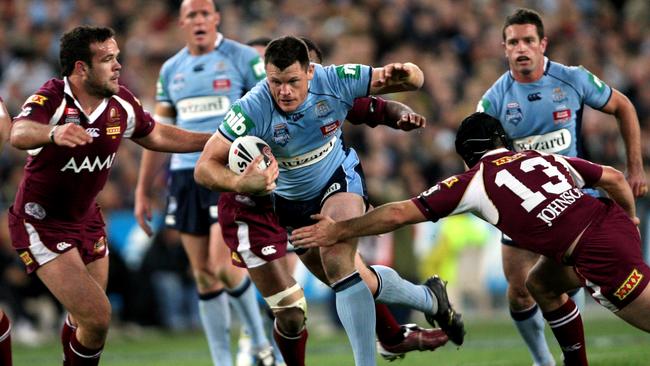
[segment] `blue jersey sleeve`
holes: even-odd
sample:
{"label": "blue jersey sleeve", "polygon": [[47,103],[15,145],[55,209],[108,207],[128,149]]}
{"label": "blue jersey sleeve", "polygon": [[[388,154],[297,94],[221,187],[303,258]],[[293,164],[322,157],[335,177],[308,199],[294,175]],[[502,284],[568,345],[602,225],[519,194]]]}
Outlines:
{"label": "blue jersey sleeve", "polygon": [[476,112],[483,112],[495,118],[500,119],[499,115],[500,113],[498,109],[500,106],[500,99],[497,92],[494,86],[489,89],[485,93],[478,103],[476,108]]}
{"label": "blue jersey sleeve", "polygon": [[327,81],[332,91],[351,107],[354,100],[358,97],[364,97],[368,95],[369,91],[372,74],[372,69],[370,66],[358,64],[346,64],[336,66],[334,65],[325,67],[324,70],[326,74]]}
{"label": "blue jersey sleeve", "polygon": [[172,102],[168,92],[169,82],[170,66],[171,60],[166,61],[161,68],[158,80],[156,86],[156,99],[155,97],[156,102],[166,102],[171,104]]}
{"label": "blue jersey sleeve", "polygon": [[571,72],[570,74],[573,80],[572,84],[577,87],[580,92],[583,96],[584,103],[593,108],[600,110],[605,106],[611,97],[612,91],[611,87],[605,83],[585,68],[581,66],[577,67],[570,67]]}
{"label": "blue jersey sleeve", "polygon": [[264,108],[264,100],[270,98],[263,83],[259,83],[245,95],[233,104],[227,113],[218,129],[221,134],[231,141],[233,141],[238,137],[248,135],[252,135],[259,136],[263,129],[264,121],[270,119],[272,111]]}

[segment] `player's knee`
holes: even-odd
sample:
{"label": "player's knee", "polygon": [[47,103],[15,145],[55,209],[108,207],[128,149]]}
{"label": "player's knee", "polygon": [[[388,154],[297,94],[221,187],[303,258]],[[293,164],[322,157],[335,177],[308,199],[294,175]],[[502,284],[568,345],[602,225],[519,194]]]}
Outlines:
{"label": "player's knee", "polygon": [[287,308],[277,311],[275,314],[276,320],[276,324],[281,333],[291,337],[300,333],[304,327],[305,323],[305,313],[299,308]]}
{"label": "player's knee", "polygon": [[201,266],[198,268],[194,268],[192,272],[195,281],[199,289],[209,289],[213,287],[218,281],[217,275],[213,268],[209,268],[206,264],[206,266]]}
{"label": "player's knee", "polygon": [[88,332],[98,338],[104,338],[108,331],[111,319],[111,307],[107,299],[105,303],[100,304],[87,314],[81,315],[74,315],[75,319],[77,319],[78,326],[82,327]]}
{"label": "player's knee", "polygon": [[280,292],[265,298],[267,303],[275,315],[278,328],[283,334],[290,335],[297,335],[304,327],[307,310],[307,303],[302,288],[297,284]]}

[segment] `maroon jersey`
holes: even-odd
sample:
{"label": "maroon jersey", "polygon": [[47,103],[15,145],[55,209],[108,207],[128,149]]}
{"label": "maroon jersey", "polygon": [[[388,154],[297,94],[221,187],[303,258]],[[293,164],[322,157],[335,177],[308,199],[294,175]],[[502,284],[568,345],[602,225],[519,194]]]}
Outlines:
{"label": "maroon jersey", "polygon": [[34,150],[30,150],[25,169],[25,173],[16,196],[13,209],[16,214],[29,216],[41,220],[47,218],[69,221],[77,221],[83,219],[94,207],[95,197],[104,186],[116,155],[117,150],[123,138],[136,138],[148,135],[153,129],[155,122],[129,90],[121,86],[117,94],[104,100],[91,115],[85,115],[73,95],[67,80],[51,79],[26,101],[21,112],[13,121],[30,120],[52,126],[73,123],[85,128],[87,133],[93,137],[93,143],[72,148],[49,144]]}
{"label": "maroon jersey", "polygon": [[446,216],[466,212],[472,212],[497,227],[523,248],[559,260],[577,236],[606,207],[601,201],[583,193],[580,188],[594,185],[602,176],[602,167],[581,159],[546,154],[534,151],[511,152],[505,149],[499,149],[486,154],[476,166],[462,174],[451,177],[439,183],[412,200],[427,218],[434,221]]}

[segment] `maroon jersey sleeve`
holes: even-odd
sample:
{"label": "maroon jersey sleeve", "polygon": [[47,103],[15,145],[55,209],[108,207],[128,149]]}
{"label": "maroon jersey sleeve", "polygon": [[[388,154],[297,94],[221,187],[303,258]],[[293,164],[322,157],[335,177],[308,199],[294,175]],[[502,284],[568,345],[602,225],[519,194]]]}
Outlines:
{"label": "maroon jersey sleeve", "polygon": [[355,98],[353,106],[346,117],[349,122],[356,125],[365,124],[373,128],[385,120],[385,109],[386,101],[381,98],[373,96]]}
{"label": "maroon jersey sleeve", "polygon": [[594,186],[600,179],[603,173],[603,169],[601,165],[595,164],[586,160],[574,157],[560,157],[569,163],[571,167],[573,167],[581,177],[584,183],[580,188],[583,186],[590,187]]}
{"label": "maroon jersey sleeve", "polygon": [[469,184],[477,170],[473,169],[465,173],[450,177],[438,183],[418,196],[411,199],[426,218],[434,222],[442,218],[450,215],[467,211],[471,208],[463,208],[459,206]]}
{"label": "maroon jersey sleeve", "polygon": [[148,135],[153,129],[156,123],[151,114],[144,109],[140,102],[128,89],[121,85],[119,96],[133,107],[135,115],[135,124],[133,132],[130,137],[133,138],[140,138]]}
{"label": "maroon jersey sleeve", "polygon": [[47,82],[35,93],[28,98],[23,105],[20,113],[13,120],[14,123],[18,121],[26,119],[45,124],[49,124],[52,117],[57,109],[61,104],[63,98],[63,94],[57,90],[62,90],[63,81],[55,79],[52,79]]}

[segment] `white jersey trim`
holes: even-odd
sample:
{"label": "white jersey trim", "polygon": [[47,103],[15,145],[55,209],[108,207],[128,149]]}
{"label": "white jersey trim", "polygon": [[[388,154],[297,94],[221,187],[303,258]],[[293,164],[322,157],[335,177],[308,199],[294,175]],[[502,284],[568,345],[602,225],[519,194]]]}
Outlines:
{"label": "white jersey trim", "polygon": [[134,133],[136,121],[135,120],[135,111],[132,104],[114,94],[113,99],[114,97],[127,112],[127,125],[123,136],[126,138],[130,138]]}

